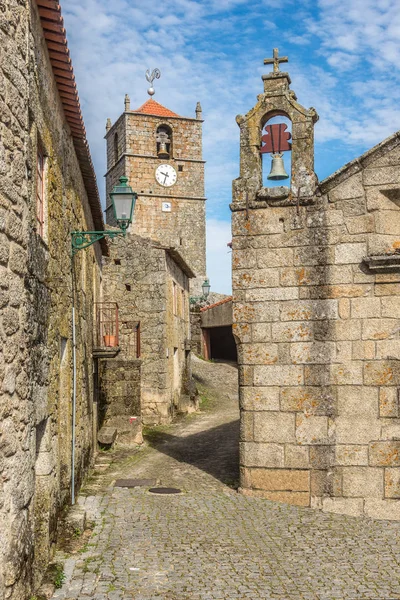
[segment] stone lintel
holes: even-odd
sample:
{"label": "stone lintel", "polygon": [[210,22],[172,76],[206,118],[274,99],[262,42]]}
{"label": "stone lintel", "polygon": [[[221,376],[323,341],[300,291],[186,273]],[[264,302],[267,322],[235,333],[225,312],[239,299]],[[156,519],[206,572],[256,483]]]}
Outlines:
{"label": "stone lintel", "polygon": [[[236,201],[230,204],[230,208],[232,212],[240,211],[244,211],[247,209],[255,210],[267,208],[271,206],[276,207],[297,207],[297,200],[291,193],[287,198],[274,200],[271,199],[267,200],[250,201],[246,206],[246,202],[240,201]],[[311,205],[315,203],[315,197],[300,197],[299,206],[307,206]]]}
{"label": "stone lintel", "polygon": [[275,187],[264,187],[260,189],[257,193],[257,200],[282,200],[288,198],[290,194],[290,188],[287,186],[279,186]]}

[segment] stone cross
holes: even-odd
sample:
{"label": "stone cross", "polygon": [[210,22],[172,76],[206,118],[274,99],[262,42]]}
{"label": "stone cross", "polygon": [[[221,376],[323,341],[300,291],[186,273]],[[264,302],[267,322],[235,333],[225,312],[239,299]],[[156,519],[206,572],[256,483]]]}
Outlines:
{"label": "stone cross", "polygon": [[273,58],[268,59],[264,59],[264,64],[273,64],[273,71],[274,73],[278,73],[280,72],[279,67],[279,63],[288,62],[288,58],[287,56],[283,57],[279,57],[279,52],[278,48],[274,48],[273,51]]}

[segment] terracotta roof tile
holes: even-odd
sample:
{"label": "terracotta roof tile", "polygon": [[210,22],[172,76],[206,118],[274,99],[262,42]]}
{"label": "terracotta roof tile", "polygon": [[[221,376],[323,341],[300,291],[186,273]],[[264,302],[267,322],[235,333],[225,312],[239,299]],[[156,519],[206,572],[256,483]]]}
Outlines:
{"label": "terracotta roof tile", "polygon": [[148,99],[140,108],[132,112],[139,113],[156,116],[167,117],[179,117],[179,115],[170,110],[159,103],[152,99]]}
{"label": "terracotta roof tile", "polygon": [[[69,124],[87,195],[96,230],[104,231],[104,221],[94,168],[92,161],[79,101],[72,64],[70,59],[66,35],[60,5],[57,0],[36,0],[40,18],[58,91],[63,107],[66,120]],[[105,238],[100,241],[103,254],[108,256],[108,245]]]}
{"label": "terracotta roof tile", "polygon": [[204,312],[210,309],[229,302],[233,300],[233,296],[229,296],[223,299],[208,306],[204,307],[200,309],[200,312]]}

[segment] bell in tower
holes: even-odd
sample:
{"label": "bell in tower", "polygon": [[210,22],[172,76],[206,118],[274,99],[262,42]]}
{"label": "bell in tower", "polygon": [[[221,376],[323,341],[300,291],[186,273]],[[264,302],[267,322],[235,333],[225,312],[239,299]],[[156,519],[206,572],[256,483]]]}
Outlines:
{"label": "bell in tower", "polygon": [[157,154],[158,158],[166,159],[170,159],[170,150],[171,142],[169,134],[166,127],[160,126],[157,131],[157,139],[156,137],[157,145]]}

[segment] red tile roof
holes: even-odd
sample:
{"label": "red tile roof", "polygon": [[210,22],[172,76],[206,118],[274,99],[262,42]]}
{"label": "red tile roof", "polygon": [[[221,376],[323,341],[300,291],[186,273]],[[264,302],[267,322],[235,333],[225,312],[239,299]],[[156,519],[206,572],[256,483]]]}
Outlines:
{"label": "red tile roof", "polygon": [[152,99],[148,99],[140,108],[132,112],[139,113],[156,116],[167,117],[179,117],[179,115],[170,110],[159,103]]}
{"label": "red tile roof", "polygon": [[233,300],[233,296],[229,296],[225,298],[208,306],[204,307],[200,309],[200,312],[202,312],[206,311],[210,309],[229,302]]}
{"label": "red tile roof", "polygon": [[[66,119],[70,128],[76,153],[79,163],[94,223],[95,229],[103,231],[104,227],[103,213],[100,200],[94,168],[86,135],[72,64],[69,53],[66,35],[60,6],[57,0],[36,0],[40,18],[49,54],[51,64],[58,91],[63,107]],[[105,238],[100,241],[103,255],[108,255],[108,245]]]}

